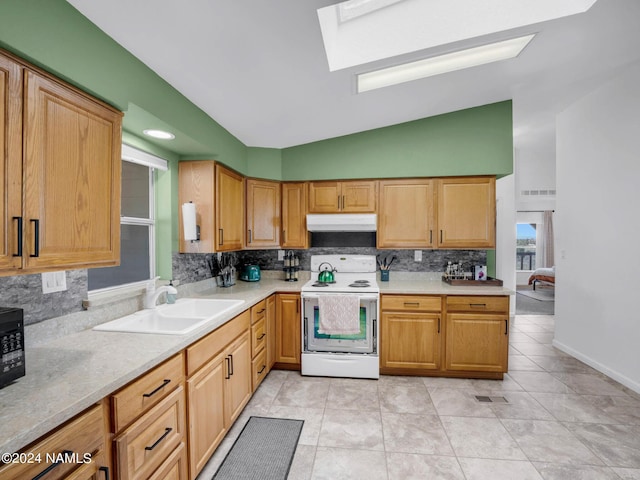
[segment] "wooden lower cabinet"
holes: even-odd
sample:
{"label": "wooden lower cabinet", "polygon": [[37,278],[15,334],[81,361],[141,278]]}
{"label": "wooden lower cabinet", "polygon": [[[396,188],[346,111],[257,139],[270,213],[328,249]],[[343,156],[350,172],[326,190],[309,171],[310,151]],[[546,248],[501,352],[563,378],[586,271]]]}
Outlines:
{"label": "wooden lower cabinet", "polygon": [[442,326],[441,316],[442,300],[440,296],[383,295],[381,303],[382,316],[381,331],[381,369],[383,373],[390,371],[386,369],[395,369],[415,371],[434,370],[440,369],[441,362]]}
{"label": "wooden lower cabinet", "polygon": [[381,301],[381,374],[396,374],[501,379],[508,367],[509,296],[439,296],[417,295],[383,295]]}
{"label": "wooden lower cabinet", "polygon": [[[112,477],[111,473],[110,450],[107,446],[108,442],[108,406],[106,402],[101,402],[76,417],[23,452],[30,458],[41,460],[32,462],[7,463],[0,466],[0,479],[5,480],[20,480],[38,478],[49,480],[74,479],[97,479],[104,480]],[[59,457],[63,459],[58,465],[53,464]],[[66,457],[64,452],[68,452],[72,457]],[[85,454],[89,455],[87,460]]]}
{"label": "wooden lower cabinet", "polygon": [[301,299],[299,294],[276,294],[276,327],[277,333],[275,362],[280,368],[300,370],[301,356]]}
{"label": "wooden lower cabinet", "polygon": [[189,465],[189,478],[194,479],[205,465],[250,398],[252,391],[252,369],[250,327],[250,312],[246,311],[217,330],[187,348],[187,368],[189,377],[187,381],[188,409]]}

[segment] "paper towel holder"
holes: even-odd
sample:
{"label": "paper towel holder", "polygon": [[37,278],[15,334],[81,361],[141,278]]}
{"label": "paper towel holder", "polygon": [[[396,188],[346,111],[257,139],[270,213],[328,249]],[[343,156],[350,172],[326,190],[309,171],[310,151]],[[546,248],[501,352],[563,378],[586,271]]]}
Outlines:
{"label": "paper towel holder", "polygon": [[190,201],[182,205],[184,238],[192,243],[200,241],[200,226],[196,222],[196,210],[195,206],[192,201]]}

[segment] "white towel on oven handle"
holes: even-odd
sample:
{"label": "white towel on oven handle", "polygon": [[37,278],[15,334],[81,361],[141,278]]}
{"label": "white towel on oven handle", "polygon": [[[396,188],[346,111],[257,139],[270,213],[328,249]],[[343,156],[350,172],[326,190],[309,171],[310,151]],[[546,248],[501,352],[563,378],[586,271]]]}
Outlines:
{"label": "white towel on oven handle", "polygon": [[327,295],[323,294],[318,296],[319,320],[319,324],[318,333],[331,335],[346,334],[356,334],[360,332],[360,298],[356,295]]}

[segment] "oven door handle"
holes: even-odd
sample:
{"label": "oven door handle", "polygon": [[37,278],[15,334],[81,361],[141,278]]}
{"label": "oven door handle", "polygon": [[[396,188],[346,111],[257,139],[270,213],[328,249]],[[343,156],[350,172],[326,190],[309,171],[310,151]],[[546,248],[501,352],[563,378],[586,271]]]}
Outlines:
{"label": "oven door handle", "polygon": [[[355,295],[350,293],[331,293],[327,292],[322,294],[302,294],[301,297],[303,299],[316,299],[324,295]],[[357,294],[361,300],[378,300],[380,297],[376,294]]]}

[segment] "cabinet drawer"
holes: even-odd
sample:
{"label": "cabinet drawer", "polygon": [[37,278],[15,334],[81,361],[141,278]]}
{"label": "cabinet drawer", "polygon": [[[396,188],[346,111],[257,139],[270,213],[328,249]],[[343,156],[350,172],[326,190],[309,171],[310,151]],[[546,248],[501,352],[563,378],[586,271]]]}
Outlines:
{"label": "cabinet drawer", "polygon": [[[104,457],[101,453],[105,448],[105,416],[102,405],[96,405],[45,438],[40,442],[24,452],[31,458],[36,459],[40,457],[40,461],[33,463],[14,463],[3,465],[0,469],[0,477],[4,480],[17,480],[30,479],[36,477],[47,469],[52,468],[44,478],[48,480],[55,480],[66,478],[69,474],[82,473],[82,469],[77,472],[85,464],[75,463],[74,458],[83,461],[85,454],[98,454],[92,460],[95,465],[104,466]],[[63,455],[66,460],[52,467],[56,455]]]}
{"label": "cabinet drawer", "polygon": [[148,480],[183,480],[187,479],[187,453],[185,443],[181,443],[169,456],[165,461],[153,474]]}
{"label": "cabinet drawer", "polygon": [[260,320],[265,318],[266,314],[266,299],[254,305],[251,309],[251,324],[254,324]]}
{"label": "cabinet drawer", "polygon": [[509,313],[509,296],[447,296],[446,303],[448,312],[472,312],[476,313],[481,312],[492,312]]}
{"label": "cabinet drawer", "polygon": [[132,383],[115,394],[111,398],[113,413],[115,433],[120,431],[158,402],[165,397],[184,380],[183,356],[179,354],[140,377]]}
{"label": "cabinet drawer", "polygon": [[261,382],[266,376],[268,372],[266,358],[266,349],[264,349],[252,360],[252,390],[255,391]]}
{"label": "cabinet drawer", "polygon": [[267,340],[266,325],[266,321],[264,318],[251,326],[251,337],[252,357],[254,357],[259,351],[263,349],[266,344]]}
{"label": "cabinet drawer", "polygon": [[441,296],[391,295],[383,295],[381,302],[381,310],[410,311],[420,311],[441,312]]}
{"label": "cabinet drawer", "polygon": [[173,450],[183,442],[185,429],[185,399],[184,389],[181,385],[151,409],[142,417],[123,432],[116,440],[116,446],[118,470],[118,479],[123,480],[132,480],[145,479],[164,462],[165,462]]}
{"label": "cabinet drawer", "polygon": [[230,343],[250,327],[250,310],[246,311],[229,321],[213,332],[187,348],[187,376],[190,376],[221,351]]}

